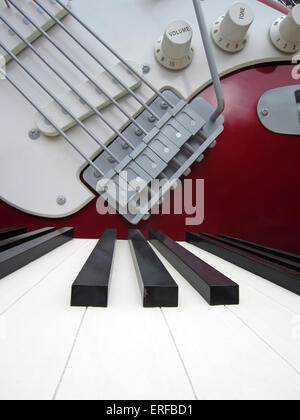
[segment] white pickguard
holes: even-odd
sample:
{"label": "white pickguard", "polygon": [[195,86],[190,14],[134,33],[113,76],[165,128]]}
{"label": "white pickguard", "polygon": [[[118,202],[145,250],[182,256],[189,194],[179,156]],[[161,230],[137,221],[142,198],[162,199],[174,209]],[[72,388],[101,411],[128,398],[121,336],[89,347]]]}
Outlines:
{"label": "white pickguard", "polygon": [[[151,66],[151,71],[146,77],[154,84],[157,89],[170,88],[181,94],[188,101],[210,83],[210,75],[191,0],[73,0],[72,5],[74,12],[117,50],[126,59]],[[66,142],[62,137],[50,138],[42,135],[37,141],[29,140],[28,133],[34,126],[35,111],[6,80],[0,80],[0,123],[1,131],[0,154],[0,198],[10,204],[24,211],[36,215],[57,218],[76,213],[95,197],[81,182],[79,176],[86,163]],[[251,40],[242,52],[232,55],[214,48],[220,73],[224,75],[253,64],[280,61],[289,61],[293,57],[282,54],[273,47],[269,37],[269,28],[280,13],[254,0],[248,0],[255,12],[255,21],[251,29]],[[154,56],[154,44],[169,22],[178,19],[183,19],[190,23],[194,30],[193,45],[195,49],[194,61],[185,71],[173,72],[162,68],[157,62]],[[51,73],[28,48],[20,56],[23,62],[50,87],[57,96],[68,92],[68,88]],[[34,45],[50,62],[64,70],[73,84],[78,85],[86,80],[44,39],[40,38]],[[90,74],[95,75],[102,69],[73,43],[63,31],[56,26],[48,32],[72,53],[73,57],[79,60]],[[16,64],[11,62],[7,67],[9,74],[22,85],[26,92],[43,107],[51,101]],[[81,28],[69,15],[64,22],[107,65],[112,66],[118,62]],[[232,4],[232,0],[205,0],[203,4],[209,27]],[[77,126],[67,132],[73,140],[92,158],[99,153],[99,147]],[[85,123],[107,144],[113,137],[113,133],[94,115]],[[114,107],[108,107],[103,113],[119,130],[127,124],[126,118]],[[132,115],[136,114],[140,107],[134,99],[128,97],[119,101]],[[151,92],[144,87],[137,90],[144,100],[150,100]],[[64,206],[58,205],[56,199],[62,194],[68,199]]]}

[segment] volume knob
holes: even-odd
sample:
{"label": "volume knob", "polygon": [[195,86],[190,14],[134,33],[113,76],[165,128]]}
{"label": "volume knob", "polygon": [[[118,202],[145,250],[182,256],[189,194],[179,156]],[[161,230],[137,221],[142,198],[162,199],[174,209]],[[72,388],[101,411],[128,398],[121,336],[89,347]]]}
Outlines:
{"label": "volume knob", "polygon": [[214,24],[212,30],[212,36],[215,43],[223,50],[230,52],[239,52],[244,48],[248,40],[248,31],[254,20],[254,14],[251,8],[247,3],[237,2],[232,5],[225,16],[221,16]]}
{"label": "volume knob", "polygon": [[283,52],[290,53],[297,52],[300,47],[300,3],[291,10],[288,16],[278,18],[273,24],[270,31],[271,39],[273,43],[277,49]]}
{"label": "volume knob", "polygon": [[191,26],[184,21],[179,20],[169,24],[163,36],[159,38],[155,45],[155,54],[156,58],[161,65],[169,69],[176,70],[180,70],[186,68],[192,62],[194,51],[191,45],[192,41],[193,33]]}

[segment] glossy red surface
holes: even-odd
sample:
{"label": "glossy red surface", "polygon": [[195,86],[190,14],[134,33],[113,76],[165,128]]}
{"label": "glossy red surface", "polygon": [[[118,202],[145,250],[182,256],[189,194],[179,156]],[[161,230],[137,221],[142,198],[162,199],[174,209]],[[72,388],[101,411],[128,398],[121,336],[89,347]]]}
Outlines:
{"label": "glossy red surface", "polygon": [[[269,89],[296,84],[291,75],[292,65],[272,66],[248,69],[225,78],[222,82],[226,98],[225,123],[225,132],[219,137],[218,145],[214,150],[207,152],[205,161],[201,164],[195,164],[190,179],[205,179],[205,219],[202,225],[188,228],[185,224],[186,215],[153,215],[148,222],[144,222],[139,226],[146,235],[149,229],[159,230],[177,240],[184,240],[186,231],[198,232],[202,231],[213,234],[222,233],[300,254],[300,220],[299,216],[300,202],[300,176],[299,171],[300,137],[276,135],[265,130],[258,120],[256,111],[257,103],[262,94]],[[96,202],[94,201],[76,215],[55,221],[27,215],[0,201],[0,228],[6,226],[28,226],[30,230],[50,226],[75,226],[77,237],[98,238],[106,228],[117,228],[119,239],[128,239],[128,229],[133,228],[119,215],[101,216],[96,213]],[[213,88],[208,88],[201,95],[211,103],[215,102]]]}
{"label": "glossy red surface", "polygon": [[258,1],[271,7],[283,13],[288,14],[290,9],[281,3],[280,4],[279,0],[258,0]]}

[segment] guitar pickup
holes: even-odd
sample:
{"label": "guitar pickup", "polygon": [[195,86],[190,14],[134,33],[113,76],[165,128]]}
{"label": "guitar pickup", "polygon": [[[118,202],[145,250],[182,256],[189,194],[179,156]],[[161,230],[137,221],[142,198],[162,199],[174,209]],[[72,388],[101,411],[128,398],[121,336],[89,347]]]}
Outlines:
{"label": "guitar pickup", "polygon": [[[19,31],[28,42],[32,43],[40,37],[42,36],[42,33],[33,26],[29,21],[13,8],[1,7],[1,15],[18,31]],[[49,30],[57,23],[52,19],[40,8],[32,2],[22,2],[22,11],[36,24],[45,31]],[[0,39],[6,40],[6,45],[9,50],[13,52],[13,54],[17,55],[27,48],[26,44],[4,23],[0,25]],[[42,5],[46,7],[58,20],[61,20],[69,13],[56,3],[43,0],[41,0]],[[0,57],[2,56],[7,65],[11,60],[11,56],[0,48]]]}
{"label": "guitar pickup", "polygon": [[[71,90],[58,99],[64,104],[64,109],[54,100],[44,107],[43,111],[65,132],[78,124],[68,112],[69,111],[78,119],[82,122],[88,118],[95,114],[94,110],[86,103],[77,96],[78,95]],[[93,78],[95,84],[87,80],[80,85],[76,87],[82,97],[87,99],[91,105],[99,111],[109,106],[112,102],[104,94],[100,87],[103,86],[103,90],[116,100],[120,99],[128,94],[127,90],[123,87],[105,71],[103,71]],[[138,89],[141,85],[141,81],[127,70],[120,62],[117,65],[110,69],[112,73],[116,75],[122,82],[126,86],[132,90]],[[37,113],[35,118],[35,122],[39,130],[45,135],[50,137],[59,136],[58,132],[41,114]]]}

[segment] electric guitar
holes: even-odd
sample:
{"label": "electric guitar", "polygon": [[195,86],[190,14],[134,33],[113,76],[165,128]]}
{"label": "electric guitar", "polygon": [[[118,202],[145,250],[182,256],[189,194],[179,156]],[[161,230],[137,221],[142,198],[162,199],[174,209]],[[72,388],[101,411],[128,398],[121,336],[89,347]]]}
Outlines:
{"label": "electric guitar", "polygon": [[[135,223],[145,232],[151,229],[162,230],[177,240],[184,239],[186,228],[186,214],[151,215],[150,204],[133,215],[110,214],[102,215],[96,210],[99,195],[107,199],[107,183],[99,187],[101,179],[112,180],[119,187],[124,179],[128,195],[126,205],[138,192],[120,175],[125,168],[130,177],[142,179],[148,192],[151,179],[167,179],[167,188],[154,196],[154,205],[161,203],[166,193],[183,177],[193,180],[205,179],[205,213],[201,230],[217,233],[222,225],[222,232],[296,252],[300,251],[297,239],[300,232],[298,212],[299,177],[298,173],[299,131],[299,96],[298,92],[299,8],[291,12],[277,2],[248,0],[246,7],[232,6],[231,0],[201,2],[203,10],[197,13],[197,2],[177,0],[133,0],[97,1],[7,0],[0,7],[0,53],[2,57],[1,103],[0,182],[1,225],[25,225],[32,229],[52,225],[57,227],[72,225],[78,237],[99,237],[107,227],[118,228],[120,238],[127,238],[128,229]],[[295,91],[290,108],[279,107],[282,120],[277,115],[278,110],[268,109],[264,102],[269,100],[268,92],[291,86],[290,99]],[[223,113],[221,90],[215,69],[223,79],[221,84],[225,99],[225,109]],[[294,39],[277,36],[280,26],[288,34],[294,34]],[[277,125],[284,126],[284,121],[288,121],[288,127],[279,132]],[[199,226],[189,226],[190,231],[199,232]],[[192,191],[196,195],[196,182]]]}

